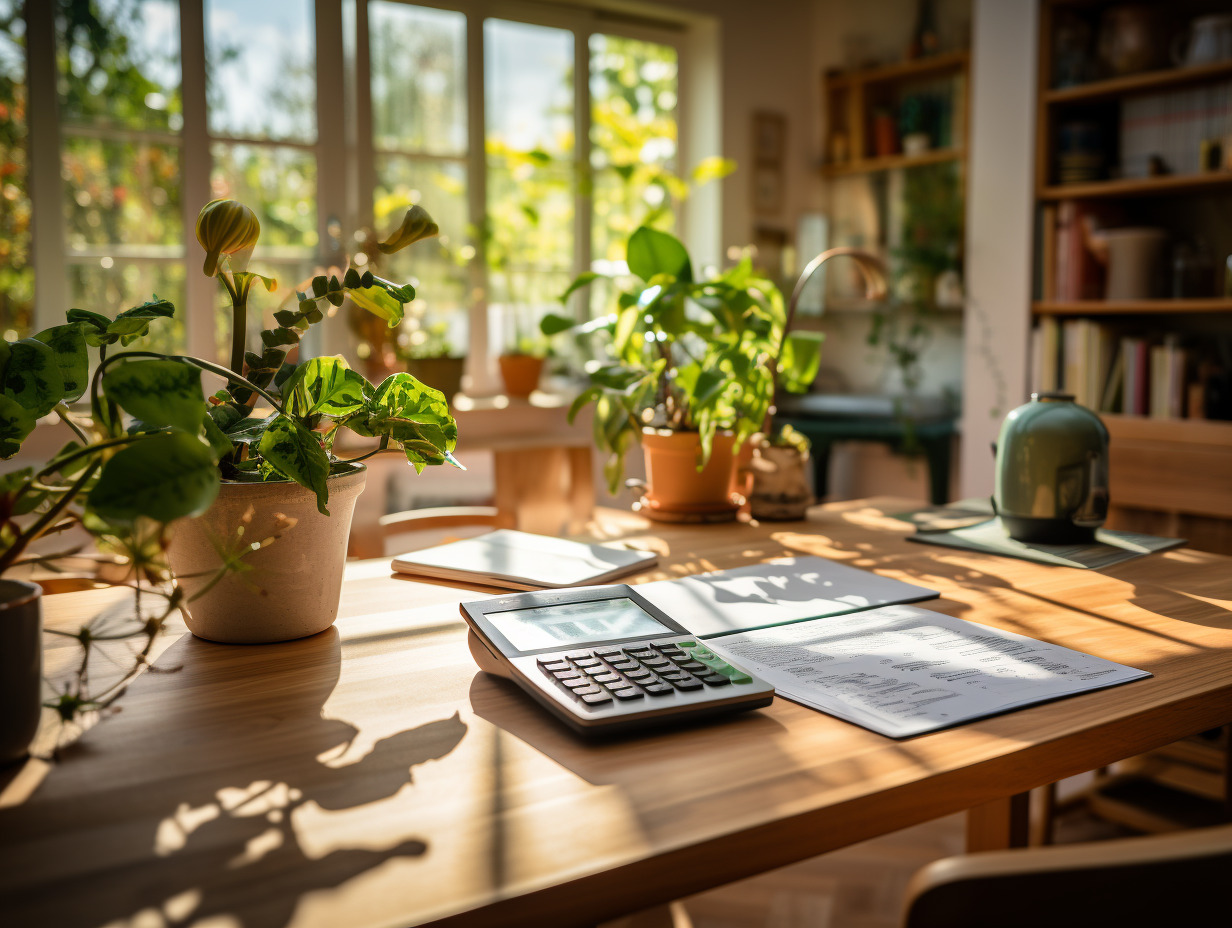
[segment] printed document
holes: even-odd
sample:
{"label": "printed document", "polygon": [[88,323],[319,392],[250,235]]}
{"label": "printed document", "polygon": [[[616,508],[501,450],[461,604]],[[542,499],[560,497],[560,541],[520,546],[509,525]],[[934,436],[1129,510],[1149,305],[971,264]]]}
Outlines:
{"label": "printed document", "polygon": [[1025,706],[1149,677],[1147,672],[1073,650],[913,606],[897,605],[819,620],[744,632],[708,641],[710,648],[775,686],[776,694],[890,737],[901,738],[938,730]]}

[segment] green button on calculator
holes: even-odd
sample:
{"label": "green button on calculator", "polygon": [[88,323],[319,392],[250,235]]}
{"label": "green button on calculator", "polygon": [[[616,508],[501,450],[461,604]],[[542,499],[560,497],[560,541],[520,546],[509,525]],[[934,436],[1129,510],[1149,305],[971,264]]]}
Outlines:
{"label": "green button on calculator", "polygon": [[769,705],[775,692],[768,683],[731,664],[689,634],[683,626],[624,584],[515,594],[461,604],[460,611],[468,624],[470,649],[482,670],[509,678],[571,729],[584,735],[644,731]]}

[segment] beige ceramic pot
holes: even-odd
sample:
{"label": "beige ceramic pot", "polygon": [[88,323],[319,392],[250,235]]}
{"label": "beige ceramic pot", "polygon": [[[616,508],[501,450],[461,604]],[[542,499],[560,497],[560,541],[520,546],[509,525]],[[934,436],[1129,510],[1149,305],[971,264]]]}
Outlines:
{"label": "beige ceramic pot", "polygon": [[498,357],[499,365],[506,394],[511,397],[528,398],[532,392],[538,388],[544,363],[544,358],[532,355],[509,354]]}
{"label": "beige ceramic pot", "polygon": [[749,496],[750,512],[755,519],[770,521],[791,521],[803,519],[808,508],[814,500],[809,477],[809,455],[791,447],[760,445],[754,450],[749,469],[752,475],[752,488]]}
{"label": "beige ceramic pot", "polygon": [[701,437],[695,432],[680,432],[648,428],[643,430],[642,443],[646,466],[646,498],[653,508],[679,512],[714,510],[732,508],[734,460],[733,454],[734,434],[726,432],[715,434],[711,455],[705,467],[699,473],[697,466]]}
{"label": "beige ceramic pot", "polygon": [[[214,504],[201,517],[177,523],[168,556],[179,585],[185,592],[184,614],[187,626],[198,637],[223,643],[260,643],[291,640],[315,634],[331,626],[337,616],[348,539],[355,503],[365,484],[367,470],[358,464],[351,472],[329,477],[328,517],[318,512],[314,493],[292,482],[224,483]],[[218,550],[233,552],[277,535],[275,541],[245,555],[241,561],[249,570],[228,573],[210,587],[223,561]],[[288,520],[295,520],[294,526],[283,528]]]}
{"label": "beige ceramic pot", "polygon": [[0,766],[22,759],[27,755],[28,746],[37,733],[41,717],[42,670],[41,588],[33,583],[15,580],[0,580]]}

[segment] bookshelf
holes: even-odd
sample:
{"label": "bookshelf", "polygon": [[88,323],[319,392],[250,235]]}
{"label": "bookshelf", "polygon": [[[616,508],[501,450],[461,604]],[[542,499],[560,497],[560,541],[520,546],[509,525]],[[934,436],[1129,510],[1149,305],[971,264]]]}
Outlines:
{"label": "bookshelf", "polygon": [[[968,104],[967,81],[970,54],[963,50],[869,68],[830,72],[823,76],[823,93],[828,107],[827,144],[828,156],[820,171],[827,177],[873,173],[951,161],[965,163]],[[929,150],[914,154],[904,154],[899,139],[893,153],[877,154],[874,119],[878,110],[896,110],[906,96],[917,91],[948,98],[948,113],[943,127],[934,126]],[[845,144],[835,144],[836,137],[842,137]],[[839,148],[845,149],[845,156],[840,156]]]}
{"label": "bookshelf", "polygon": [[[1032,323],[1032,389],[1073,389],[1097,407],[1111,434],[1111,527],[1182,535],[1208,549],[1232,553],[1232,421],[1207,417],[1232,415],[1220,391],[1232,387],[1232,293],[1225,290],[1220,270],[1232,249],[1232,229],[1222,219],[1232,208],[1232,151],[1213,156],[1212,141],[1232,147],[1232,60],[1111,75],[1107,66],[1091,68],[1084,83],[1060,79],[1074,57],[1074,35],[1088,34],[1090,63],[1095,64],[1106,12],[1123,4],[1105,0],[1041,0],[1034,187],[1038,227],[1035,247],[1036,291],[1027,311]],[[1165,233],[1155,282],[1113,297],[1099,229],[1158,228]],[[1212,7],[1203,0],[1154,4],[1162,63],[1173,35]],[[1200,258],[1178,258],[1182,243]],[[1188,278],[1181,273],[1184,260],[1192,260]]]}

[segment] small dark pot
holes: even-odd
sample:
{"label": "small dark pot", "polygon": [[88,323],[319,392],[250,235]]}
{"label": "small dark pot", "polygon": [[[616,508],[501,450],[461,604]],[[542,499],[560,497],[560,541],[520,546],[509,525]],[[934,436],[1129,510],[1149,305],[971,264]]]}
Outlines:
{"label": "small dark pot", "polygon": [[442,392],[451,405],[456,394],[461,390],[466,358],[462,357],[436,357],[412,358],[407,361],[407,372],[422,382]]}
{"label": "small dark pot", "polygon": [[41,715],[42,677],[42,649],[41,588],[35,584],[16,580],[0,580],[0,766],[26,758],[30,744],[38,730]]}

